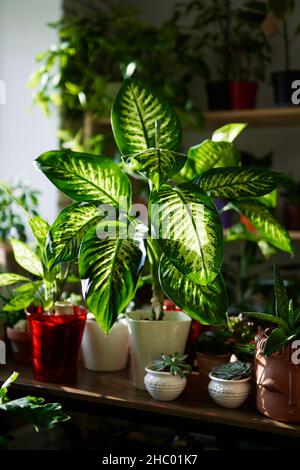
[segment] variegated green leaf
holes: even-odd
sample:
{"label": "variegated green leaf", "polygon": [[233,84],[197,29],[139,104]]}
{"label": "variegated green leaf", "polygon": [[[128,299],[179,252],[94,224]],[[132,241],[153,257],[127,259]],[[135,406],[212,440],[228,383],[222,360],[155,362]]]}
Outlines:
{"label": "variegated green leaf", "polygon": [[36,216],[29,219],[29,224],[33,233],[33,234],[39,245],[42,250],[45,250],[47,237],[50,227],[47,221],[45,221],[42,217],[38,216]]}
{"label": "variegated green leaf", "polygon": [[[175,112],[164,98],[157,95],[152,89],[142,82],[132,79],[127,79],[123,83],[113,105],[111,120],[115,140],[122,154],[127,155],[136,154],[150,148],[159,147],[170,150],[177,151],[181,149],[182,132],[179,120]],[[155,129],[155,122],[157,122],[159,130],[159,144],[157,141],[157,135]]]}
{"label": "variegated green leaf", "polygon": [[274,286],[276,305],[276,314],[280,317],[287,321],[288,321],[289,315],[289,301],[282,277],[277,267],[274,264]]}
{"label": "variegated green leaf", "polygon": [[214,132],[212,136],[212,141],[217,142],[222,141],[232,143],[243,130],[247,127],[247,123],[230,123],[220,128],[215,131]]}
{"label": "variegated green leaf", "polygon": [[132,170],[140,172],[142,174],[152,181],[156,188],[170,179],[181,170],[186,160],[186,156],[180,153],[160,148],[151,148],[140,153],[123,158],[125,162]]}
{"label": "variegated green leaf", "polygon": [[[109,238],[99,238],[99,224],[97,233],[95,228],[91,228],[85,235],[80,251],[79,260],[79,271],[82,281],[83,293],[85,297],[88,308],[95,315],[98,322],[103,330],[108,333],[117,317],[127,306],[134,296],[137,286],[140,270],[143,264],[145,255],[142,243],[130,238],[126,239],[107,237]],[[113,223],[106,222],[104,225],[112,227]]]}
{"label": "variegated green leaf", "polygon": [[151,218],[156,237],[159,238],[164,251],[177,268],[181,272],[197,283],[206,285],[213,281],[220,269],[223,258],[223,232],[219,216],[213,202],[195,185],[191,183],[178,185],[175,189],[165,184],[157,191],[153,192],[150,200]]}
{"label": "variegated green leaf", "polygon": [[236,147],[232,144],[228,142],[214,142],[210,140],[205,140],[200,144],[190,148],[188,151],[188,158],[194,161],[196,174],[199,175],[213,168],[236,166],[240,165],[240,155]]}
{"label": "variegated green leaf", "polygon": [[240,223],[238,223],[225,230],[225,241],[229,242],[234,241],[251,241],[256,243],[260,240],[259,236],[247,230],[244,224]]}
{"label": "variegated green leaf", "polygon": [[257,200],[262,203],[266,205],[268,207],[275,208],[277,205],[278,194],[276,189],[271,192],[262,196],[258,197]]}
{"label": "variegated green leaf", "polygon": [[274,315],[264,313],[252,312],[246,311],[248,312],[243,312],[242,311],[243,315],[253,317],[264,322],[268,322],[273,323],[279,326],[284,330],[288,331],[289,328],[287,322],[281,318],[278,317]]}
{"label": "variegated green leaf", "polygon": [[226,322],[227,318],[226,316],[228,307],[227,302],[227,294],[223,279],[220,273],[216,277],[213,282],[206,286],[202,286],[193,282],[193,281],[179,271],[167,257],[163,256],[160,262],[159,271],[160,281],[166,295],[176,303],[179,307],[193,318],[203,324],[218,325]]}
{"label": "variegated green leaf", "polygon": [[14,297],[3,307],[3,311],[8,312],[14,312],[25,309],[31,305],[35,298],[34,294],[32,293],[26,293],[23,295],[18,295]]}
{"label": "variegated green leaf", "polygon": [[15,259],[18,264],[27,271],[34,275],[39,277],[43,276],[43,266],[41,261],[34,251],[28,246],[24,243],[18,240],[12,239],[11,238],[11,242]]}
{"label": "variegated green leaf", "polygon": [[295,327],[295,318],[293,304],[293,299],[291,299],[289,300],[288,311],[288,322],[291,329],[294,329]]}
{"label": "variegated green leaf", "polygon": [[47,242],[47,256],[49,267],[51,267],[58,263],[71,261],[77,258],[81,242],[83,237],[87,231],[105,217],[99,208],[99,204],[95,202],[90,202],[88,203],[75,203],[68,206],[59,214],[51,228]]}
{"label": "variegated green leaf", "polygon": [[255,228],[260,236],[272,245],[279,249],[292,254],[293,250],[290,237],[287,231],[277,220],[266,206],[258,201],[246,198],[235,201],[235,203],[230,205],[243,215],[247,217]]}
{"label": "variegated green leaf", "polygon": [[197,181],[200,188],[210,196],[214,198],[229,199],[235,199],[245,197],[251,197],[262,196],[271,192],[280,184],[286,181],[286,176],[281,173],[277,173],[269,170],[257,168],[233,167],[226,168],[215,168],[207,171],[201,175]]}
{"label": "variegated green leaf", "polygon": [[131,186],[128,177],[122,171],[119,166],[110,159],[105,157],[70,151],[70,150],[48,151],[38,157],[36,161],[39,168],[50,180],[57,188],[76,201],[98,201],[102,204],[108,204],[116,206],[120,205],[123,207],[130,204],[131,194]]}
{"label": "variegated green leaf", "polygon": [[27,282],[28,280],[29,279],[23,276],[11,273],[0,273],[0,286],[2,287],[16,284],[20,282]]}

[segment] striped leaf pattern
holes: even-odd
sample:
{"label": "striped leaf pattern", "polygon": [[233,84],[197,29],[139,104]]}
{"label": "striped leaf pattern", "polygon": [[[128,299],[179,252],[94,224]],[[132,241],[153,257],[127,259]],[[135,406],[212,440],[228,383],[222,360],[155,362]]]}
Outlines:
{"label": "striped leaf pattern", "polygon": [[140,270],[144,262],[145,254],[142,243],[132,239],[102,238],[98,238],[96,228],[91,228],[85,235],[80,251],[79,260],[79,273],[82,280],[82,288],[88,308],[95,315],[98,322],[105,333],[108,333],[116,320],[118,315],[125,309],[134,296],[137,286]]}
{"label": "striped leaf pattern", "polygon": [[34,275],[39,277],[43,276],[44,269],[42,263],[40,259],[37,255],[31,248],[21,241],[14,239],[10,239],[11,243],[15,260],[22,268]]}
{"label": "striped leaf pattern", "polygon": [[0,273],[0,285],[1,287],[6,286],[8,286],[16,284],[20,282],[25,282],[29,279],[23,276],[12,273]]}
{"label": "striped leaf pattern", "polygon": [[169,180],[181,170],[186,160],[186,156],[180,153],[168,150],[157,148],[151,148],[140,153],[127,157],[122,158],[128,166],[134,171],[138,171],[152,181],[156,188]]}
{"label": "striped leaf pattern", "polygon": [[289,317],[289,301],[282,277],[277,267],[275,265],[274,268],[274,287],[276,303],[276,314],[280,317],[287,321]]}
{"label": "striped leaf pattern", "polygon": [[164,98],[157,95],[152,89],[142,82],[132,79],[126,79],[122,85],[113,105],[111,120],[115,140],[121,153],[125,155],[137,154],[147,149],[157,147],[155,127],[155,121],[157,121],[159,129],[159,147],[170,150],[177,151],[181,149],[182,132],[179,120],[175,112]]}
{"label": "striped leaf pattern", "polygon": [[188,151],[188,157],[194,161],[195,165],[195,170],[198,176],[199,175],[208,170],[219,167],[236,166],[240,165],[240,155],[238,151],[234,145],[228,142],[214,142],[211,140],[206,140],[199,144],[190,148]]}
{"label": "striped leaf pattern", "polygon": [[251,197],[262,196],[271,192],[280,184],[286,181],[286,176],[281,173],[277,173],[269,170],[257,168],[233,167],[229,167],[227,168],[217,168],[209,170],[200,176],[197,182],[202,190],[214,198],[229,199],[233,199],[245,197]]}
{"label": "striped leaf pattern", "polygon": [[203,324],[218,325],[226,322],[226,317],[228,305],[227,298],[227,294],[223,279],[220,273],[216,277],[213,282],[206,286],[202,286],[196,283],[180,272],[166,256],[163,256],[160,261],[159,274],[161,284],[166,295],[172,299],[179,307],[193,318]]}
{"label": "striped leaf pattern", "polygon": [[68,206],[60,213],[54,222],[49,233],[47,244],[47,256],[49,267],[52,267],[57,264],[63,262],[69,262],[77,258],[82,239],[86,232],[104,218],[104,214],[101,214],[98,203],[94,202],[90,202],[88,203],[75,203]]}
{"label": "striped leaf pattern", "polygon": [[76,201],[99,201],[99,203],[125,206],[130,203],[131,197],[131,186],[128,177],[122,171],[117,164],[110,159],[105,157],[70,151],[70,150],[44,152],[36,161],[39,168],[50,180],[56,187],[72,199]]}
{"label": "striped leaf pattern", "polygon": [[262,238],[275,247],[292,254],[293,250],[291,240],[287,231],[277,220],[266,206],[255,200],[246,198],[235,201],[231,206],[243,215],[248,218],[259,234]]}
{"label": "striped leaf pattern", "polygon": [[173,188],[167,185],[162,186],[159,191],[153,191],[150,202],[151,218],[156,237],[160,239],[161,245],[165,253],[180,272],[186,275],[195,282],[204,285],[213,281],[219,271],[223,258],[223,231],[217,211],[214,204],[208,196],[203,193],[197,186],[191,183],[186,183]]}

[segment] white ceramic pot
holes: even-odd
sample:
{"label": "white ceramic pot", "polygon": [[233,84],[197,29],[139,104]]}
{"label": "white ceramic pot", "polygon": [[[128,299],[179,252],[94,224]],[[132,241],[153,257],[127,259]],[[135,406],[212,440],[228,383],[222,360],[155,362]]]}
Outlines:
{"label": "white ceramic pot", "polygon": [[114,324],[108,335],[105,335],[97,323],[94,317],[89,314],[85,326],[81,347],[81,355],[83,364],[86,369],[97,371],[115,371],[123,369],[126,367],[128,358],[128,334],[127,319],[121,319]]}
{"label": "white ceramic pot", "polygon": [[208,387],[208,391],[211,398],[218,404],[223,407],[228,408],[238,408],[244,403],[248,396],[251,388],[251,384],[250,383],[251,377],[239,380],[228,380],[217,378],[210,373],[209,375],[210,381]]}
{"label": "white ceramic pot", "polygon": [[181,378],[181,377],[177,375],[173,375],[169,372],[164,372],[154,371],[150,368],[146,367],[145,370],[146,374],[144,378],[144,382],[146,389],[151,396],[155,399],[161,401],[171,401],[176,399],[183,391],[186,385],[187,381],[186,377]]}
{"label": "white ceramic pot", "polygon": [[149,312],[141,311],[135,311],[127,314],[129,333],[129,342],[133,382],[136,387],[140,389],[145,389],[144,380],[145,368],[155,360],[160,358],[161,354],[172,354],[177,352],[183,355],[190,328],[191,319],[184,312],[170,311],[165,312],[164,319],[160,321],[146,320],[152,316]]}

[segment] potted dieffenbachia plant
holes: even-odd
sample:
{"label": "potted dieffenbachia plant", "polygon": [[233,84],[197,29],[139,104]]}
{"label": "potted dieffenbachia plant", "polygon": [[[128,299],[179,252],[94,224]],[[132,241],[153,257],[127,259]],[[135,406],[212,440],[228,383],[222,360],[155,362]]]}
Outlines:
{"label": "potted dieffenbachia plant", "polygon": [[[112,111],[112,127],[116,143],[122,155],[122,164],[118,165],[109,158],[63,150],[45,152],[36,159],[37,165],[57,188],[73,199],[73,203],[61,212],[49,232],[47,254],[50,266],[77,259],[85,298],[88,307],[95,315],[102,329],[107,332],[134,297],[146,256],[149,262],[153,294],[152,301],[152,312],[134,312],[129,315],[130,341],[135,343],[132,347],[135,383],[143,387],[144,367],[161,354],[183,353],[189,327],[189,316],[205,324],[217,325],[226,322],[227,304],[226,290],[220,271],[223,259],[223,231],[218,213],[211,197],[240,199],[249,196],[259,196],[271,192],[285,177],[278,173],[239,167],[239,153],[231,142],[238,133],[236,129],[227,128],[215,133],[215,140],[203,143],[200,151],[190,151],[191,159],[182,153],[182,129],[177,115],[164,98],[158,95],[144,83],[131,79],[126,79],[116,97]],[[148,208],[132,206],[130,182],[126,172],[142,174],[149,182]],[[196,170],[188,181],[189,166],[183,171],[186,182],[175,185],[170,183],[183,169],[189,159]],[[163,300],[166,295],[186,313],[163,312]],[[202,175],[195,179],[199,172],[202,167]]]}
{"label": "potted dieffenbachia plant", "polygon": [[300,307],[295,308],[293,304],[293,300],[288,297],[284,282],[278,269],[274,266],[274,285],[276,305],[276,309],[273,315],[264,313],[250,312],[246,312],[245,314],[256,318],[264,322],[269,322],[271,325],[258,340],[256,346],[256,359],[255,363],[257,388],[256,389],[256,400],[259,411],[271,418],[279,421],[294,422],[300,423],[300,400],[299,391],[300,369]]}

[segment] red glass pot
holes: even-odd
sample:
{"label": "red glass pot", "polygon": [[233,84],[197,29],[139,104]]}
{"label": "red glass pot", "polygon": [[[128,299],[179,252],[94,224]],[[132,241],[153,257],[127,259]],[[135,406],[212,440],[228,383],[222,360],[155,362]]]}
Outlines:
{"label": "red glass pot", "polygon": [[60,315],[50,315],[45,313],[34,315],[29,317],[31,331],[33,371],[35,380],[46,382],[54,382],[59,383],[75,381],[77,373],[77,367],[79,351],[86,319],[87,311],[83,308],[74,306],[74,314]]}

